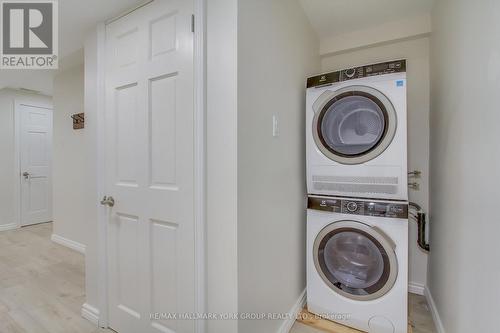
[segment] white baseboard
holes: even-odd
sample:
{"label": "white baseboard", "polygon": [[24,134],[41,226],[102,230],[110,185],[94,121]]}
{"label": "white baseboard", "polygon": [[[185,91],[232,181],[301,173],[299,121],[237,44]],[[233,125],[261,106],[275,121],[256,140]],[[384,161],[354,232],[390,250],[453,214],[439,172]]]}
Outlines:
{"label": "white baseboard", "polygon": [[437,333],[445,333],[445,330],[442,322],[440,317],[435,303],[429,289],[425,286],[424,293],[425,297],[429,306],[432,317],[437,331]]}
{"label": "white baseboard", "polygon": [[82,317],[86,319],[97,326],[98,326],[99,316],[99,310],[92,306],[86,303],[82,305],[81,313]]}
{"label": "white baseboard", "polygon": [[292,308],[288,313],[287,318],[280,327],[278,331],[278,333],[289,333],[289,332],[294,324],[298,315],[305,305],[306,301],[306,291],[304,288],[304,290],[300,295],[298,299]]}
{"label": "white baseboard", "polygon": [[56,234],[52,234],[51,239],[54,242],[74,250],[83,254],[85,254],[86,247],[82,244],[68,239],[63,237]]}
{"label": "white baseboard", "polygon": [[16,223],[9,223],[11,224],[0,225],[0,232],[3,231],[11,230],[16,229],[20,228],[18,227],[20,226]]}
{"label": "white baseboard", "polygon": [[425,285],[415,282],[410,282],[408,287],[408,291],[411,293],[424,296],[425,291]]}

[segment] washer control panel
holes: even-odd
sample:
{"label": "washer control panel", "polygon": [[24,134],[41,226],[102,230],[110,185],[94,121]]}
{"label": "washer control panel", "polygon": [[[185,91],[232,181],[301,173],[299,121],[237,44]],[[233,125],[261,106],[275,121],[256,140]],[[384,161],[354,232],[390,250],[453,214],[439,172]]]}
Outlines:
{"label": "washer control panel", "polygon": [[333,83],[378,75],[390,74],[400,72],[406,72],[406,60],[398,60],[364,66],[355,67],[333,72],[323,74],[308,78],[307,81],[307,88],[328,85]]}
{"label": "washer control panel", "polygon": [[348,214],[364,215],[364,202],[360,201],[359,201],[342,200],[342,206],[341,213]]}
{"label": "washer control panel", "polygon": [[337,213],[356,215],[372,216],[394,218],[401,218],[405,219],[408,218],[408,204],[405,202],[392,202],[369,200],[350,199],[326,197],[309,196],[308,199],[308,209],[318,210]]}

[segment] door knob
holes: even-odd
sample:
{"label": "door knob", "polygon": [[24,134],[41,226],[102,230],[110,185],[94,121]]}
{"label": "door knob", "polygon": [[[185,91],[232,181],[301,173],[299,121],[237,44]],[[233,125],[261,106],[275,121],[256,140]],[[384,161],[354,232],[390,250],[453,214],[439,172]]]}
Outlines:
{"label": "door knob", "polygon": [[29,179],[30,173],[28,172],[23,172],[22,176],[26,179]]}
{"label": "door knob", "polygon": [[109,207],[113,207],[115,205],[115,201],[113,197],[111,196],[104,196],[104,198],[100,201],[101,205],[104,205]]}

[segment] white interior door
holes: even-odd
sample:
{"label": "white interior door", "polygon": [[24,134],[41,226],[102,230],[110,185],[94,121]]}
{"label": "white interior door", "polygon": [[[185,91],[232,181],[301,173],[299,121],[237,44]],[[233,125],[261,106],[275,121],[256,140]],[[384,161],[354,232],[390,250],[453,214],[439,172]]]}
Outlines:
{"label": "white interior door", "polygon": [[191,30],[192,2],[185,0],[156,0],[107,26],[106,122],[107,194],[115,199],[115,205],[109,211],[108,244],[109,326],[120,333],[173,332],[194,332],[193,320],[175,320],[176,315],[195,312],[194,224],[193,158],[194,150],[193,34]]}
{"label": "white interior door", "polygon": [[19,104],[17,110],[19,118],[19,148],[20,166],[21,198],[21,224],[22,226],[52,221],[52,110],[45,108],[23,104]]}

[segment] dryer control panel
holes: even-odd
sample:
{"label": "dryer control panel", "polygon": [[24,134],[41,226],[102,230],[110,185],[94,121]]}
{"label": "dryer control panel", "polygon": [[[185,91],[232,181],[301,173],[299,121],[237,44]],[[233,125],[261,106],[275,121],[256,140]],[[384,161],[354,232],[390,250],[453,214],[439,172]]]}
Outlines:
{"label": "dryer control panel", "polygon": [[312,196],[308,198],[308,209],[318,210],[337,213],[357,215],[372,216],[394,218],[400,218],[404,219],[408,218],[408,204],[405,202],[392,202],[351,199]]}
{"label": "dryer control panel", "polygon": [[397,60],[393,61],[350,68],[339,71],[327,73],[308,78],[307,81],[307,88],[326,85],[339,82],[373,76],[401,72],[406,72],[406,60]]}

